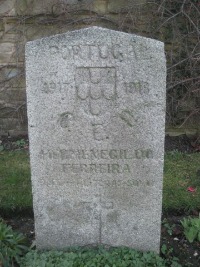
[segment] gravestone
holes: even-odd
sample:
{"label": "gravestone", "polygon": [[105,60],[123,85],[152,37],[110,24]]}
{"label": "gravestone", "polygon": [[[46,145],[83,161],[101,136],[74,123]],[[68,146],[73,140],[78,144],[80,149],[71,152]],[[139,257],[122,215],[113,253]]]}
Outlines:
{"label": "gravestone", "polygon": [[52,248],[61,249],[69,246],[106,244],[112,246],[129,246],[143,251],[150,250],[159,252],[161,214],[165,113],[165,92],[166,66],[163,44],[158,41],[134,35],[96,27],[91,27],[29,42],[26,47],[27,104],[28,110],[30,149],[36,240],[38,249],[48,249]]}

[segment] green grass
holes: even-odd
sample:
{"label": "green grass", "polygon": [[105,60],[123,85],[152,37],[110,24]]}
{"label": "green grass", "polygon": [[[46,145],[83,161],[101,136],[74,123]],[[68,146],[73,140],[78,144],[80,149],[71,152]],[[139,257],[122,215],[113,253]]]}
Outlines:
{"label": "green grass", "polygon": [[13,151],[15,152],[2,151],[0,154],[0,210],[5,212],[8,211],[13,211],[17,210],[18,211],[28,209],[32,210],[32,201],[30,172],[30,168],[28,152],[22,151]]}
{"label": "green grass", "polygon": [[[164,179],[163,196],[163,207],[164,211],[185,210],[189,210],[200,209],[200,153],[188,154],[177,152],[170,152],[165,155]],[[4,151],[0,152],[0,210],[9,212],[13,211],[28,210],[28,209],[32,210],[32,197],[31,193],[30,170],[28,152],[20,150],[22,151],[12,151],[14,152]],[[187,192],[187,188],[191,186],[196,187],[196,193]]]}
{"label": "green grass", "polygon": [[[200,153],[189,154],[177,152],[170,152],[165,155],[164,177],[163,192],[163,210],[167,211],[178,210],[183,210],[187,211],[191,210],[200,209]],[[187,187],[192,187],[196,188],[196,192],[192,193],[187,191]]]}

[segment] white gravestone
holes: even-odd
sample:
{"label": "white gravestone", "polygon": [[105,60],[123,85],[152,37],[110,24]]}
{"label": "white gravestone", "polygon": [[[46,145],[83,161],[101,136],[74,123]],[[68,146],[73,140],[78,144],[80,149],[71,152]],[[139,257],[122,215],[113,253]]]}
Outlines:
{"label": "white gravestone", "polygon": [[96,27],[92,27],[26,43],[26,52],[27,101],[28,109],[31,167],[36,237],[37,248],[42,249],[54,248],[59,249],[76,245],[104,244],[114,246],[126,246],[141,250],[159,251],[162,195],[165,113],[165,94],[166,66],[163,43],[158,41],[134,35]]}

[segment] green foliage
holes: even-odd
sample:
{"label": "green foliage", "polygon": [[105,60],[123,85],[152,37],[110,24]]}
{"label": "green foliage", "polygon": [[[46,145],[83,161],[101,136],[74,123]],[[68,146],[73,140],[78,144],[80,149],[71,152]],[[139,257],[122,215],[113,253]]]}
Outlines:
{"label": "green foliage", "polygon": [[199,213],[199,218],[190,218],[192,217],[184,218],[181,222],[181,223],[184,229],[184,233],[187,240],[191,243],[196,240],[196,241],[200,241],[200,215]]}
{"label": "green foliage", "polygon": [[171,236],[173,232],[173,230],[175,226],[175,224],[170,225],[167,220],[166,217],[162,222],[163,226],[167,229],[167,233]]}
{"label": "green foliage", "polygon": [[167,248],[167,247],[164,243],[161,248],[161,255],[165,258],[168,265],[167,266],[174,267],[178,267],[182,266],[177,262],[179,261],[178,258],[172,256],[173,250],[173,248]]}
{"label": "green foliage", "polygon": [[170,261],[163,259],[156,254],[152,252],[139,252],[129,248],[113,248],[107,249],[103,247],[99,247],[97,248],[78,248],[69,250],[66,252],[52,251],[40,253],[36,251],[32,251],[26,254],[21,263],[20,267],[165,267],[169,266],[178,267],[182,267],[175,261]]}
{"label": "green foliage", "polygon": [[21,233],[17,233],[13,231],[11,227],[6,225],[1,219],[0,222],[0,267],[2,262],[3,267],[7,267],[14,266],[14,263],[20,263],[20,257],[24,255],[28,250],[28,248],[25,244],[25,238]]}
{"label": "green foliage", "polygon": [[23,148],[27,145],[27,141],[26,143],[25,139],[22,139],[18,140],[12,143],[15,145],[19,148]]}

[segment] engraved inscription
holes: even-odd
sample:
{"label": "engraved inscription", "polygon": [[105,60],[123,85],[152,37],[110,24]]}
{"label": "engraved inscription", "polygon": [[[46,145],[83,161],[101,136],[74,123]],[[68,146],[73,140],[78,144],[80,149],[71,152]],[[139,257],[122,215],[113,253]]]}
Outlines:
{"label": "engraved inscription", "polygon": [[73,164],[62,164],[62,171],[68,173],[70,172],[75,173],[110,173],[114,174],[125,173],[129,173],[131,172],[129,164],[120,164],[116,163],[110,164],[99,164],[95,163],[87,164],[75,164],[71,163]]}
{"label": "engraved inscription", "polygon": [[133,114],[133,111],[127,110],[122,110],[122,111],[119,115],[119,116],[121,119],[122,120],[130,127],[133,127],[134,126],[134,122],[136,121]]}
{"label": "engraved inscription", "polygon": [[[133,173],[132,166],[130,160],[137,159],[150,159],[153,157],[153,153],[151,149],[141,150],[136,150],[132,151],[120,149],[109,149],[111,150],[103,149],[100,150],[96,149],[85,150],[83,149],[67,149],[61,149],[57,151],[47,151],[41,150],[39,157],[40,159],[45,160],[47,159],[58,163],[62,171],[62,172],[69,173],[80,174],[78,173],[99,174],[126,174]],[[101,160],[101,162],[97,161]]]}
{"label": "engraved inscription", "polygon": [[140,94],[142,96],[148,95],[149,93],[149,84],[147,82],[137,81],[133,81],[131,82],[125,82],[125,89],[127,94]]}
{"label": "engraved inscription", "polygon": [[63,113],[61,114],[59,119],[60,125],[62,128],[69,128],[71,122],[73,118],[73,117],[72,113],[68,112]]}
{"label": "engraved inscription", "polygon": [[68,70],[66,68],[66,73],[64,78],[60,79],[59,78],[58,73],[57,71],[53,72],[49,72],[49,73],[46,78],[41,77],[41,79],[42,80],[38,81],[38,87],[42,89],[40,90],[44,93],[49,94],[57,93],[66,90],[66,85],[68,85],[72,83],[73,81],[73,79],[69,74]]}
{"label": "engraved inscription", "polygon": [[56,160],[74,160],[72,159],[79,160],[85,160],[83,159],[92,160],[98,160],[102,159],[107,160],[117,160],[146,159],[152,159],[153,157],[153,151],[150,149],[138,149],[134,150],[122,149],[97,149],[93,148],[91,149],[59,149],[55,151],[49,150],[41,150],[39,155],[40,159],[47,160],[45,159]]}
{"label": "engraved inscription", "polygon": [[99,124],[92,123],[93,132],[93,136],[95,140],[99,141],[103,140],[108,139],[108,135],[107,137],[105,130],[103,126],[103,124],[97,123]]}
{"label": "engraved inscription", "polygon": [[50,76],[48,80],[47,79],[43,79],[42,77],[42,86],[41,90],[45,93],[53,93],[59,89],[60,89],[60,83],[57,83],[54,81],[58,79],[56,79],[57,77],[57,72],[52,72],[51,71]]}
{"label": "engraved inscription", "polygon": [[[86,206],[86,209],[89,209],[93,210],[93,214],[97,213],[96,214],[95,218],[99,221],[99,229],[101,229],[102,215],[102,210],[104,209],[109,210],[113,210],[114,208],[114,204],[113,202],[109,202],[104,200],[102,202],[102,198],[101,195],[96,195],[97,198],[96,201],[83,201],[79,202],[81,205]],[[100,230],[99,232],[99,243],[102,243],[101,236],[102,234]]]}
{"label": "engraved inscription", "polygon": [[[56,55],[54,54],[60,55],[63,59],[68,60],[81,60],[79,59],[86,60],[92,60],[96,59],[96,60],[100,59],[104,60],[106,59],[110,59],[122,61],[127,57],[128,53],[122,53],[124,49],[122,49],[120,44],[106,45],[95,45],[89,44],[87,45],[69,45],[71,46],[65,45],[60,45],[62,46],[56,45],[50,45],[49,50],[51,55]],[[128,52],[130,51],[130,55],[132,55],[131,52],[133,49],[132,45],[128,46],[127,51]]]}
{"label": "engraved inscription", "polygon": [[155,186],[155,182],[154,180],[146,179],[146,178],[142,180],[140,179],[120,179],[122,180],[114,179],[99,179],[91,178],[87,177],[87,179],[81,179],[81,178],[74,180],[61,180],[56,179],[52,182],[55,183],[55,184],[60,182],[63,186],[63,184],[71,184],[75,186],[93,186],[98,187],[96,186],[103,187],[115,187],[119,188],[128,187],[133,187],[148,188],[146,189],[151,188]]}
{"label": "engraved inscription", "polygon": [[88,205],[92,206],[92,209],[98,209],[99,211],[103,208],[104,209],[112,209],[114,208],[114,204],[115,203],[111,202],[102,201],[101,196],[98,202],[97,202],[81,201],[80,203],[81,205],[85,205],[88,206]]}

